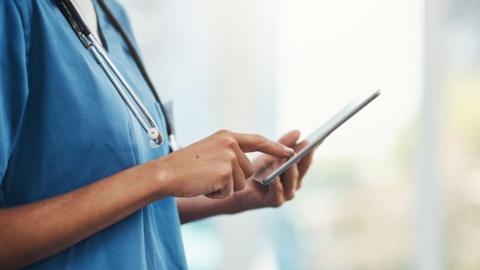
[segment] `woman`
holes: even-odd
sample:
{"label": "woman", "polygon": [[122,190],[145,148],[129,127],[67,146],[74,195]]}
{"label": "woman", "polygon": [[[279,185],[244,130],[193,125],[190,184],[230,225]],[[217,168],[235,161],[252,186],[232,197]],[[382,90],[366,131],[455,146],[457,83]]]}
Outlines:
{"label": "woman", "polygon": [[[0,86],[0,269],[15,269],[23,267],[30,269],[187,269],[180,233],[180,224],[220,214],[237,213],[251,209],[280,206],[283,202],[292,199],[312,160],[311,154],[268,187],[263,187],[248,179],[266,162],[274,157],[287,157],[303,145],[296,144],[300,134],[295,131],[288,133],[277,143],[258,135],[221,131],[170,155],[163,113],[119,31],[114,27],[111,15],[118,20],[130,38],[134,39],[126,15],[118,4],[112,0],[78,0],[73,2],[89,27],[102,42],[112,60],[135,90],[160,127],[165,142],[155,149],[151,148],[142,129],[91,54],[86,50],[53,0],[0,0],[1,67]],[[252,163],[244,153],[258,150],[265,154]]]}

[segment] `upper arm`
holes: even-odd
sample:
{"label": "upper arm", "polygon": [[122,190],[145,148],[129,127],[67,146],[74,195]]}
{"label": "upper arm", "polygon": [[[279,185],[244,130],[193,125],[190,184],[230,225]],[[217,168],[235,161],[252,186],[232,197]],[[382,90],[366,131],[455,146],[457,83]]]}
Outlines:
{"label": "upper arm", "polygon": [[6,0],[0,0],[0,102],[0,186],[8,166],[8,161],[16,145],[19,134],[24,111],[26,104],[28,93],[28,82],[26,62],[26,51],[25,34],[21,14],[14,1]]}

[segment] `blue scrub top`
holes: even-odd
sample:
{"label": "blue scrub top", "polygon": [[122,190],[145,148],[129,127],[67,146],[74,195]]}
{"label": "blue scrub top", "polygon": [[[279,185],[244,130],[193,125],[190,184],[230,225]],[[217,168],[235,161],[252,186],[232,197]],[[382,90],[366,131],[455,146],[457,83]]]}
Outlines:
{"label": "blue scrub top", "polygon": [[[166,142],[158,149],[150,148],[148,138],[91,54],[82,45],[52,0],[0,0],[0,191],[0,207],[12,207],[42,200],[83,187],[107,176],[167,154],[168,148]],[[187,269],[180,231],[180,225],[175,199],[170,197],[148,205],[122,221],[84,240],[67,250],[27,267],[32,269]],[[99,25],[107,42],[110,56],[133,87],[161,127],[165,139],[165,121],[160,109],[123,41],[96,3]],[[120,6],[112,0],[105,1],[133,39],[127,16]]]}

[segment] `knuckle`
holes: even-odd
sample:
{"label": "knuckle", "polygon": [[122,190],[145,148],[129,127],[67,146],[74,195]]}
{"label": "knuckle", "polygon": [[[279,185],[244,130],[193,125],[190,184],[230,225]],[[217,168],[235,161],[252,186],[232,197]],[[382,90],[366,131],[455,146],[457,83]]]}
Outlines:
{"label": "knuckle", "polygon": [[220,184],[215,184],[213,185],[212,185],[210,193],[213,196],[218,195],[218,194],[222,189],[222,185]]}
{"label": "knuckle", "polygon": [[224,136],[222,137],[221,138],[221,139],[223,143],[226,147],[230,149],[234,149],[234,147],[235,147],[237,143],[235,139],[233,137],[229,136]]}
{"label": "knuckle", "polygon": [[272,185],[273,191],[273,198],[272,207],[277,208],[281,206],[283,204],[284,200],[283,190],[283,186],[280,182],[278,178]]}
{"label": "knuckle", "polygon": [[275,187],[275,193],[279,194],[283,193],[283,185],[279,182],[276,183],[274,189]]}
{"label": "knuckle", "polygon": [[232,133],[232,132],[226,129],[223,129],[218,131],[214,134],[217,135],[218,137],[225,138],[230,138]]}
{"label": "knuckle", "polygon": [[237,143],[235,139],[231,137],[226,137],[225,144],[226,142],[226,144],[229,148],[233,148],[235,147]]}
{"label": "knuckle", "polygon": [[272,207],[277,208],[281,207],[283,204],[283,199],[279,196],[277,196],[274,201],[272,205]]}
{"label": "knuckle", "polygon": [[244,183],[243,181],[240,185],[239,190],[244,190],[246,187],[245,181]]}
{"label": "knuckle", "polygon": [[224,197],[222,198],[227,198],[232,196],[233,194],[233,190],[229,189],[224,193]]}
{"label": "knuckle", "polygon": [[237,160],[237,157],[235,153],[231,151],[229,151],[228,153],[227,151],[226,157],[228,161],[233,162]]}
{"label": "knuckle", "polygon": [[230,167],[226,166],[221,171],[220,169],[219,175],[220,179],[222,182],[223,183],[228,183],[230,180],[232,176],[232,172]]}
{"label": "knuckle", "polygon": [[232,196],[234,190],[232,185],[230,184],[232,183],[226,183],[223,190],[223,198],[226,198]]}
{"label": "knuckle", "polygon": [[267,141],[266,138],[261,135],[256,134],[255,136],[254,134],[254,140],[257,145],[261,146],[265,145]]}
{"label": "knuckle", "polygon": [[222,129],[216,132],[217,135],[224,135],[224,136],[229,134],[230,132],[230,131],[226,129]]}
{"label": "knuckle", "polygon": [[293,199],[295,195],[293,191],[289,192],[288,191],[286,195],[285,193],[285,198],[288,202],[289,201]]}
{"label": "knuckle", "polygon": [[298,181],[296,186],[296,190],[299,190],[302,186],[302,181]]}
{"label": "knuckle", "polygon": [[245,183],[242,181],[235,185],[234,190],[235,191],[237,192],[238,191],[244,190],[245,188]]}

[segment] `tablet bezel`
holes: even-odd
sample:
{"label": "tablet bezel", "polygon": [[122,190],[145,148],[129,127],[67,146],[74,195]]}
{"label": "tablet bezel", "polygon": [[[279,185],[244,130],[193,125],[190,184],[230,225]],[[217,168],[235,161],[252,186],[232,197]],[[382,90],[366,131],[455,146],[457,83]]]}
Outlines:
{"label": "tablet bezel", "polygon": [[268,185],[273,182],[275,178],[279,176],[299,161],[306,155],[313,150],[325,140],[332,133],[365,107],[369,104],[381,94],[380,89],[365,97],[356,99],[351,102],[331,118],[312,133],[305,139],[309,144],[299,152],[294,154],[278,168],[263,179],[258,179],[254,175],[254,180],[264,185]]}

